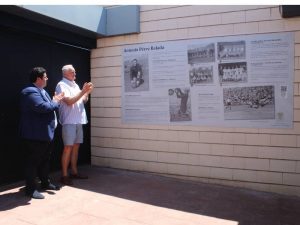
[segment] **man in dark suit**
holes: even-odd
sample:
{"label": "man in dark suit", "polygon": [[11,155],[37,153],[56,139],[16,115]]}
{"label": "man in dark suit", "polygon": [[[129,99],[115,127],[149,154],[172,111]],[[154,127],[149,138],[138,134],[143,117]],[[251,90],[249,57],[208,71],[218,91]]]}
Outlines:
{"label": "man in dark suit", "polygon": [[55,94],[52,99],[44,89],[46,87],[48,78],[45,69],[41,67],[34,67],[30,74],[30,85],[21,91],[20,108],[21,113],[20,124],[20,135],[26,149],[25,176],[26,184],[26,195],[30,196],[37,199],[42,199],[45,197],[37,190],[36,177],[39,177],[41,183],[41,187],[46,190],[59,190],[59,187],[51,183],[49,177],[49,162],[50,158],[52,141],[54,137],[54,131],[57,125],[57,121],[55,111],[59,106],[60,101],[64,97],[64,93],[57,95]]}

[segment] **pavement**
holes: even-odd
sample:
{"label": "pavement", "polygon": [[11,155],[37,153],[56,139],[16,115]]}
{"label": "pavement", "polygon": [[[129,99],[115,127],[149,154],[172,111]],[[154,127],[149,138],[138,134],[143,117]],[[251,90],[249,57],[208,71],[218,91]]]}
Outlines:
{"label": "pavement", "polygon": [[[91,166],[83,166],[79,170],[90,177],[86,180],[74,180],[74,186],[63,186],[60,191],[44,191],[45,199],[41,200],[25,197],[23,182],[16,183],[8,186],[0,187],[0,224],[7,225],[197,225],[300,225],[300,198],[295,196],[289,196],[224,186],[194,182],[144,173]],[[59,181],[59,172],[51,175],[55,181]]]}

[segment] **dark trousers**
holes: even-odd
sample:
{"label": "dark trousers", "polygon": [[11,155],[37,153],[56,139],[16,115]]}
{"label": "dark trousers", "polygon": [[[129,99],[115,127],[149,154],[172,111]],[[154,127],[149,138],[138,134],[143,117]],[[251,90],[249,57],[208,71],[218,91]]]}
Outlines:
{"label": "dark trousers", "polygon": [[26,155],[25,160],[25,171],[24,169],[25,174],[26,190],[26,194],[31,195],[37,188],[36,178],[39,178],[42,186],[48,186],[50,181],[49,178],[49,167],[50,157],[52,149],[52,142],[46,141],[24,140],[25,154]]}

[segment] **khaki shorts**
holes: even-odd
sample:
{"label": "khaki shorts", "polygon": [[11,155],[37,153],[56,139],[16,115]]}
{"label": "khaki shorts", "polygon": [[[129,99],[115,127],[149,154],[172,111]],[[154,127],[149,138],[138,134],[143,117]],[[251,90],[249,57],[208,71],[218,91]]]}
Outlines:
{"label": "khaki shorts", "polygon": [[66,124],[62,126],[62,136],[63,142],[65,146],[73,145],[79,143],[83,143],[83,133],[82,124]]}

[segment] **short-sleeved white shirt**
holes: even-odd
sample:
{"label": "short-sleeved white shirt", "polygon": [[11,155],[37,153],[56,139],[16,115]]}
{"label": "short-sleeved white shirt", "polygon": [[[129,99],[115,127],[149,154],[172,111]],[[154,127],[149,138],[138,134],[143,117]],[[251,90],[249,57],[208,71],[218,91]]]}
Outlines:
{"label": "short-sleeved white shirt", "polygon": [[[72,105],[68,105],[64,102],[62,100],[59,109],[59,121],[62,125],[67,124],[86,124],[87,122],[87,118],[83,100],[82,98]],[[58,94],[64,91],[65,97],[73,97],[77,95],[80,91],[80,89],[78,85],[77,85],[75,81],[69,81],[68,79],[64,78],[57,84],[56,89],[56,93]]]}

